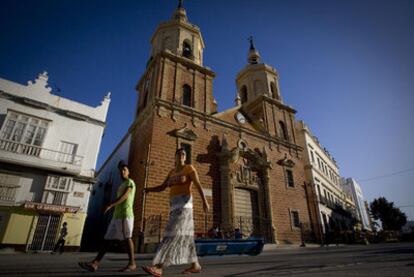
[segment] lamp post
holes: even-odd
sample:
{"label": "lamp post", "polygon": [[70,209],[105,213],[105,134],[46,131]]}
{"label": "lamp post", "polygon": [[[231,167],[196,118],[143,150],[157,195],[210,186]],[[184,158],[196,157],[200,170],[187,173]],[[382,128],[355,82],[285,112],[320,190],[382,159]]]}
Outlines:
{"label": "lamp post", "polygon": [[301,237],[301,243],[300,247],[306,247],[304,235],[303,224],[301,221],[300,225]]}
{"label": "lamp post", "polygon": [[140,228],[138,242],[138,252],[142,252],[143,251],[144,241],[144,233],[145,211],[146,197],[146,193],[145,191],[147,187],[149,167],[155,163],[150,161],[151,144],[149,144],[148,147],[147,153],[147,157],[145,161],[141,161],[141,164],[145,165],[144,166],[144,187],[142,191],[141,200],[141,209]]}

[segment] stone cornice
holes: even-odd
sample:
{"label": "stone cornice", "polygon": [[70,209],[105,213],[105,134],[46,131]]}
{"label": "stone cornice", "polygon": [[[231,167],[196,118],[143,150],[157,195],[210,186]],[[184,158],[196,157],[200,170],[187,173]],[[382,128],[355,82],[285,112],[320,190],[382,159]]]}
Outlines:
{"label": "stone cornice", "polygon": [[262,71],[268,72],[277,76],[278,76],[278,74],[275,68],[266,64],[248,64],[238,73],[236,77],[236,81],[237,81],[242,78],[246,74],[249,72],[253,72]]}
{"label": "stone cornice", "polygon": [[312,184],[315,184],[314,179],[315,178],[319,179],[321,182],[321,187],[323,183],[323,186],[326,188],[332,193],[334,193],[332,188],[338,192],[338,191],[344,193],[345,193],[341,186],[338,186],[335,184],[324,175],[319,172],[318,172],[317,168],[309,164],[304,167],[309,170],[311,170],[311,175],[313,179],[311,180]]}
{"label": "stone cornice", "polygon": [[191,60],[184,57],[178,56],[167,50],[157,54],[152,60],[144,73],[137,83],[136,87],[137,91],[138,89],[142,84],[141,84],[145,79],[149,70],[148,69],[155,64],[155,61],[162,58],[167,58],[172,61],[176,63],[179,63],[185,66],[198,71],[202,73],[207,75],[212,78],[215,78],[216,75],[210,68],[198,65]]}
{"label": "stone cornice", "polygon": [[277,161],[277,165],[278,163],[279,165],[287,167],[292,168],[296,165],[295,164],[291,159],[288,159],[286,153],[284,158]]}
{"label": "stone cornice", "polygon": [[325,149],[320,143],[317,137],[313,135],[309,127],[306,123],[301,120],[300,119],[298,126],[299,126],[298,130],[304,133],[305,141],[305,143],[309,143],[306,140],[307,137],[319,148],[320,152],[324,154],[324,156],[330,160],[334,165],[336,170],[333,172],[336,173],[339,177],[339,167],[336,161],[333,156],[327,154]]}
{"label": "stone cornice", "polygon": [[[290,148],[298,151],[302,151],[303,149],[301,146],[273,137],[266,133],[258,133],[238,125],[233,124],[215,117],[214,115],[209,115],[198,111],[189,107],[187,107],[157,98],[156,98],[152,107],[154,113],[158,107],[162,107],[175,112],[179,112],[186,115],[197,118],[205,123],[209,122],[231,129],[236,132],[243,132],[250,135],[260,139]],[[135,126],[144,119],[140,116],[139,116],[132,125]]]}
{"label": "stone cornice", "polygon": [[184,22],[177,20],[172,20],[170,21],[162,22],[157,28],[152,36],[150,41],[152,45],[154,39],[156,35],[160,30],[169,28],[177,26],[181,27],[188,30],[188,31],[193,32],[199,35],[201,43],[202,43],[202,47],[205,48],[205,46],[199,27],[195,25],[188,22]]}
{"label": "stone cornice", "polygon": [[295,114],[297,111],[290,106],[284,104],[279,101],[280,100],[274,99],[266,95],[259,95],[253,100],[243,104],[242,107],[242,109],[249,110],[254,107],[258,105],[258,103],[263,102],[268,102],[282,109],[286,110]]}
{"label": "stone cornice", "polygon": [[178,56],[167,50],[160,53],[161,56],[164,57],[171,59],[172,61],[180,63],[186,66],[187,67],[197,70],[205,74],[210,76],[210,77],[214,78],[216,75],[211,69],[207,67],[201,66],[195,63],[191,60],[184,57]]}
{"label": "stone cornice", "polygon": [[32,99],[18,96],[10,94],[4,91],[0,90],[0,98],[8,99],[9,100],[23,105],[45,110],[55,113],[59,115],[83,121],[104,127],[107,126],[105,122],[97,120],[88,116],[74,112],[69,110],[61,109],[45,103]]}
{"label": "stone cornice", "polygon": [[196,140],[198,137],[191,129],[187,127],[187,124],[185,124],[185,126],[183,128],[177,129],[174,130],[169,132],[169,134],[175,137],[179,138],[183,138],[187,140],[192,141]]}

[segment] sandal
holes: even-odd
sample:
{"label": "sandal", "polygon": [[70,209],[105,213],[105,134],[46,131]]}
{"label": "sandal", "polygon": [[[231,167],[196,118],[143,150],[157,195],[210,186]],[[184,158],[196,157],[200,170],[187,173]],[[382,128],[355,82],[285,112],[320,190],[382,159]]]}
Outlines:
{"label": "sandal", "polygon": [[154,271],[152,267],[143,266],[142,269],[147,273],[155,277],[161,277],[162,275],[162,273],[158,272],[155,271],[155,269]]}
{"label": "sandal", "polygon": [[91,272],[95,272],[97,269],[98,268],[93,267],[91,263],[87,262],[78,262],[78,264],[81,268]]}
{"label": "sandal", "polygon": [[192,268],[189,268],[183,271],[182,274],[188,274],[195,273],[199,273],[201,272],[201,268],[196,268],[190,267]]}
{"label": "sandal", "polygon": [[131,272],[136,271],[136,267],[137,269],[136,265],[135,267],[126,266],[126,267],[120,269],[119,272]]}

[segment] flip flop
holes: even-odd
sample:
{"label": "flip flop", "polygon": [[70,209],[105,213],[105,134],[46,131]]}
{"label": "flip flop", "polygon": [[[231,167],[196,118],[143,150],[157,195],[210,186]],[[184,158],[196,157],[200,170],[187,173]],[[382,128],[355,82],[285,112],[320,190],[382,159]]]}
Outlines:
{"label": "flip flop", "polygon": [[150,267],[144,266],[141,268],[147,273],[155,277],[161,277],[162,275],[162,274],[155,271]]}
{"label": "flip flop", "polygon": [[91,272],[95,272],[97,269],[93,267],[90,263],[86,262],[78,262],[78,264],[81,268]]}
{"label": "flip flop", "polygon": [[191,268],[189,268],[185,270],[181,273],[184,274],[200,273],[201,271],[201,269]]}

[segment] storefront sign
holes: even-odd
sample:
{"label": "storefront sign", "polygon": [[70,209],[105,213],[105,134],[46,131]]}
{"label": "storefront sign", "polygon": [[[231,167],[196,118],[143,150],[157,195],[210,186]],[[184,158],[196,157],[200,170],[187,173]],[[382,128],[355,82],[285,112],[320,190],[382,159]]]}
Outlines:
{"label": "storefront sign", "polygon": [[25,201],[24,208],[31,209],[33,209],[43,211],[55,212],[70,213],[74,213],[78,211],[79,211],[80,207],[63,206],[48,204],[44,203],[26,202]]}

